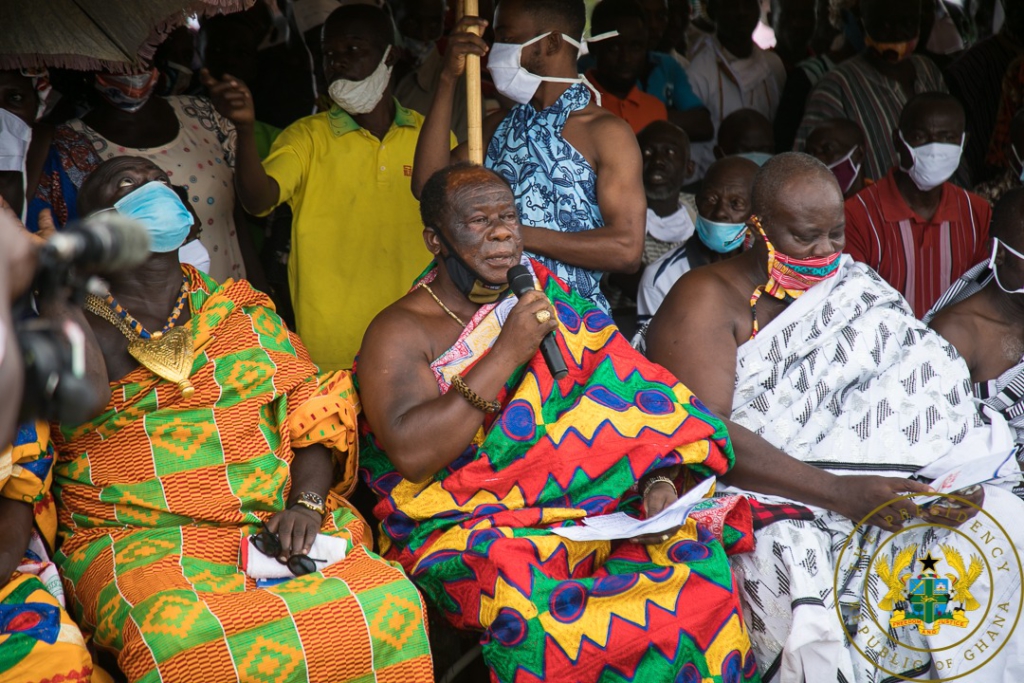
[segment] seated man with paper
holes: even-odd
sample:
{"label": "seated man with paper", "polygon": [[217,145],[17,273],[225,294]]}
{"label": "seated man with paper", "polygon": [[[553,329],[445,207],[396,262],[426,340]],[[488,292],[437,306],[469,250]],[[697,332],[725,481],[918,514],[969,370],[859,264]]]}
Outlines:
{"label": "seated man with paper", "polygon": [[[871,269],[844,256],[843,195],[830,169],[809,155],[786,152],[766,162],[755,178],[752,202],[753,247],[737,257],[689,272],[677,283],[654,318],[646,338],[648,355],[696,390],[714,413],[724,416],[736,450],[736,464],[724,480],[759,499],[779,497],[813,506],[809,519],[784,519],[758,530],[755,552],[734,558],[753,646],[764,680],[851,681],[962,676],[1006,644],[982,671],[961,680],[1020,681],[1020,639],[1009,639],[1012,627],[973,630],[998,616],[1011,625],[1020,611],[1020,574],[1013,550],[1022,544],[992,520],[1016,527],[1024,507],[1009,491],[988,485],[958,499],[942,499],[926,511],[901,495],[930,493],[927,485],[904,477],[915,474],[930,480],[960,465],[981,462],[991,454],[1000,462],[981,479],[989,480],[1001,464],[1013,469],[1009,434],[982,427],[971,398],[968,369],[950,345],[915,319],[905,300]],[[978,564],[989,563],[966,597],[968,578],[949,594],[949,609],[963,607],[972,632],[944,626],[927,636],[901,618],[913,610],[906,577],[949,581],[969,559],[971,576]],[[963,485],[977,482],[961,469]],[[985,654],[972,650],[982,637]],[[975,599],[992,610],[976,611]]]}
{"label": "seated man with paper", "polygon": [[[421,206],[425,242],[436,263],[407,295],[378,315],[365,335],[356,371],[365,414],[362,473],[377,495],[384,557],[400,561],[428,598],[459,629],[482,631],[483,655],[495,681],[747,681],[758,679],[726,553],[750,549],[750,509],[741,497],[706,502],[680,526],[629,540],[572,541],[555,532],[590,517],[619,512],[658,514],[696,481],[725,473],[732,465],[732,448],[722,424],[668,372],[634,352],[607,315],[533,259],[524,259],[514,196],[502,177],[480,167],[458,165],[438,171],[425,185]],[[552,331],[569,376],[556,381],[538,347]],[[511,296],[508,270],[522,262],[542,290]]]}

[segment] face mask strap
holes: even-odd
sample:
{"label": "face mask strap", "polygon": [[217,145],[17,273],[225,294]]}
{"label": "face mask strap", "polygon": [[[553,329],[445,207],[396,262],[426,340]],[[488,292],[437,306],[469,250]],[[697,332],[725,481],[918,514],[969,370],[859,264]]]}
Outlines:
{"label": "face mask strap", "polygon": [[1010,290],[1004,287],[1001,283],[995,261],[998,248],[1001,244],[1004,249],[1008,251],[1019,259],[1024,260],[1024,255],[1005,244],[999,238],[993,237],[993,247],[988,266],[998,287],[1005,293],[1010,294],[1024,294],[1024,287],[1014,290]]}

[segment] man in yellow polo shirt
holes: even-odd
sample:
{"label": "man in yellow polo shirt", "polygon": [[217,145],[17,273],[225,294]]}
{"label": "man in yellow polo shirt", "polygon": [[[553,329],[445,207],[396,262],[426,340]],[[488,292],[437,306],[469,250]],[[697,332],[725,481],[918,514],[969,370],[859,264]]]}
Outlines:
{"label": "man in yellow polo shirt", "polygon": [[340,7],[329,16],[323,28],[323,66],[334,105],[330,111],[303,118],[286,128],[275,142],[268,157],[261,164],[253,132],[254,113],[252,96],[244,83],[226,73],[219,81],[203,71],[204,81],[219,112],[234,122],[238,131],[236,182],[238,196],[248,212],[262,216],[286,201],[294,212],[289,279],[298,332],[319,367],[332,370],[350,367],[365,330],[375,315],[407,292],[414,279],[426,266],[418,204],[410,189],[414,153],[424,117],[401,106],[392,96],[390,74],[397,57],[390,20],[382,9],[364,4]]}

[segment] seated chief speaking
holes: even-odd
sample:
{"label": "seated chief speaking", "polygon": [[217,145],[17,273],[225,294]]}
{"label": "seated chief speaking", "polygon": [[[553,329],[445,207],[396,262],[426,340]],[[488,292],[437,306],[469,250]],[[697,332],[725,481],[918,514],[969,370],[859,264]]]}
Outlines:
{"label": "seated chief speaking", "polygon": [[[571,541],[551,531],[593,514],[660,512],[695,480],[725,473],[733,463],[731,444],[723,427],[673,375],[634,352],[607,315],[533,259],[524,259],[515,201],[509,185],[493,171],[460,164],[434,173],[420,197],[425,242],[436,262],[407,295],[380,313],[365,334],[356,372],[365,415],[362,473],[380,499],[374,513],[381,519],[383,556],[400,561],[430,601],[458,628],[482,632],[483,655],[495,681],[717,681],[758,680],[726,552],[749,550],[750,509],[740,497],[702,503],[707,509],[671,532],[629,541]],[[569,374],[556,382],[537,347],[553,330]],[[509,292],[508,269],[522,262],[542,289],[516,297]]]}

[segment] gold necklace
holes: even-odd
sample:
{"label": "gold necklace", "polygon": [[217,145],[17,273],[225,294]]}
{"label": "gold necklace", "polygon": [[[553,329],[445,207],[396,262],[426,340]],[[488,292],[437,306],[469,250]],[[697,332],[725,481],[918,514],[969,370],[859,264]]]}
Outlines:
{"label": "gold necklace", "polygon": [[[158,376],[177,385],[183,397],[187,399],[193,395],[195,390],[189,379],[193,362],[193,340],[190,331],[185,327],[171,327],[162,333],[153,333],[148,340],[140,334],[141,325],[132,325],[133,320],[122,307],[120,311],[113,311],[107,301],[90,293],[86,297],[85,306],[86,310],[114,326],[129,340],[128,350],[130,355],[143,366]],[[175,320],[181,309],[177,307],[172,315]]]}
{"label": "gold necklace", "polygon": [[429,294],[447,314],[463,328],[467,327],[466,323],[464,322],[440,300],[427,283],[421,283],[420,287],[424,288]]}

